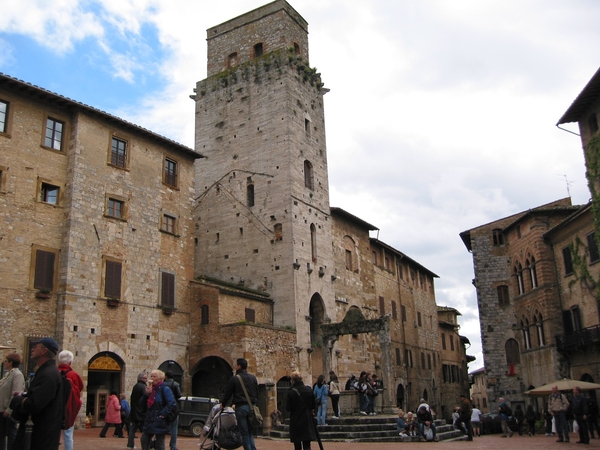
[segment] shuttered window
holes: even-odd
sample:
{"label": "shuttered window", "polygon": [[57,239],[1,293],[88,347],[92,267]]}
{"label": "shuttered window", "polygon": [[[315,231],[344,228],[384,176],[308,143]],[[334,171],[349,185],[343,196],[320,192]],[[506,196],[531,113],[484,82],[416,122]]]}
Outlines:
{"label": "shuttered window", "polygon": [[165,272],[161,272],[161,298],[160,305],[162,306],[175,308],[175,275],[171,273]]}
{"label": "shuttered window", "polygon": [[106,260],[105,263],[106,272],[105,275],[105,297],[110,298],[121,299],[121,280],[122,264],[118,262]]}
{"label": "shuttered window", "polygon": [[54,273],[56,253],[41,250],[37,250],[36,253],[35,267],[34,284],[34,289],[47,290],[53,291],[54,287]]}

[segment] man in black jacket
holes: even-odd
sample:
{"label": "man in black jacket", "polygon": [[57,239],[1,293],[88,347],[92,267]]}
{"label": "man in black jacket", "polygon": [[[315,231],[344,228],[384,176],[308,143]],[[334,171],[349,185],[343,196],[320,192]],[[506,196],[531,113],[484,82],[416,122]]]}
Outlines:
{"label": "man in black jacket", "polygon": [[144,373],[139,373],[137,379],[137,383],[133,387],[130,399],[130,405],[131,409],[130,416],[130,426],[128,432],[128,439],[127,448],[131,449],[135,448],[134,442],[135,434],[138,430],[142,431],[145,418],[145,410],[140,404],[139,400],[143,397],[147,383],[147,375]]}
{"label": "man in black jacket", "polygon": [[588,406],[586,398],[580,393],[580,387],[574,387],[573,392],[572,411],[579,427],[579,435],[580,439],[577,443],[589,444],[589,435],[588,431],[587,422]]}
{"label": "man in black jacket", "polygon": [[248,419],[250,411],[251,405],[249,405],[237,375],[239,375],[244,383],[249,397],[252,404],[256,404],[258,393],[258,384],[255,376],[247,372],[248,361],[243,358],[238,358],[236,362],[236,375],[230,379],[223,396],[221,400],[222,407],[232,404],[235,405],[235,411],[236,417],[242,436],[243,446],[244,450],[256,450],[254,439],[252,432],[252,427]]}
{"label": "man in black jacket", "polygon": [[31,358],[35,363],[37,368],[34,377],[30,384],[26,395],[17,395],[12,398],[10,406],[20,418],[20,423],[13,449],[20,450],[24,448],[24,439],[27,419],[30,415],[33,423],[30,450],[58,450],[63,419],[63,398],[62,377],[55,363],[55,358],[58,351],[58,345],[54,339],[46,337],[32,343]]}

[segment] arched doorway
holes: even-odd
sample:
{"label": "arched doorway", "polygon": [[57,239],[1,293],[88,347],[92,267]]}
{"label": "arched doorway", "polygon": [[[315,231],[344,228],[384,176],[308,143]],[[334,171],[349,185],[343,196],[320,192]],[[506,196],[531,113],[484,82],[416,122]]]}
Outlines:
{"label": "arched doorway", "polygon": [[119,355],[111,352],[100,352],[91,358],[88,364],[88,378],[87,393],[86,416],[91,414],[92,418],[91,422],[93,426],[99,426],[103,425],[106,409],[106,402],[112,390],[118,394],[122,392],[122,375],[124,367],[124,362]]}
{"label": "arched doorway", "polygon": [[405,398],[404,387],[401,383],[397,386],[396,393],[396,406],[400,408],[404,409],[404,402]]}
{"label": "arched doorway", "polygon": [[284,420],[289,418],[289,411],[287,411],[287,395],[289,390],[291,386],[291,380],[289,376],[285,376],[280,379],[276,385],[277,399],[277,408],[282,414]]}
{"label": "arched doorway", "polygon": [[316,379],[325,369],[323,366],[323,354],[325,344],[323,341],[323,336],[321,326],[324,322],[325,311],[324,307],[324,303],[321,296],[316,292],[312,297],[309,305],[310,327],[311,348],[313,352],[311,355],[312,376],[314,380],[304,380],[308,384],[312,384]]}
{"label": "arched doorway", "polygon": [[172,375],[172,377],[180,386],[182,393],[184,392],[183,379],[183,370],[181,366],[175,361],[171,360],[167,360],[160,364],[161,365],[157,368],[165,373],[170,372]]}
{"label": "arched doorway", "polygon": [[233,374],[233,370],[229,363],[222,358],[215,356],[209,356],[199,361],[193,369],[192,384],[192,395],[196,396],[214,398],[221,398],[224,392],[226,385]]}

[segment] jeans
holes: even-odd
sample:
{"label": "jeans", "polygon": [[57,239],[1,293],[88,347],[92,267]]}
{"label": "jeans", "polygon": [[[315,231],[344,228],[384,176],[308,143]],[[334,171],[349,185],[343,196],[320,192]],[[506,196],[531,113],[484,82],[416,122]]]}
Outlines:
{"label": "jeans", "polygon": [[508,418],[502,418],[507,416],[502,416],[500,422],[501,422],[501,426],[503,434],[503,436],[508,436],[506,435],[512,436],[513,433],[508,426]]}
{"label": "jeans", "polygon": [[555,412],[554,415],[556,423],[556,428],[559,439],[564,439],[565,441],[569,441],[569,429],[566,418],[566,413],[563,411],[559,412]]}
{"label": "jeans", "polygon": [[110,426],[114,426],[115,427],[115,431],[114,433],[115,435],[120,437],[124,437],[122,429],[122,424],[120,423],[111,423],[105,422],[100,434],[101,437],[105,437],[108,430]]}
{"label": "jeans", "polygon": [[128,433],[128,437],[127,448],[134,448],[134,442],[135,434],[138,430],[142,431],[143,422],[136,422],[132,421],[129,426]]}
{"label": "jeans", "polygon": [[317,415],[317,424],[320,425],[326,425],[326,419],[327,401],[323,399],[321,405],[319,405]]}
{"label": "jeans", "polygon": [[150,434],[142,433],[141,440],[142,450],[150,450],[150,444],[152,443],[152,439],[153,435],[155,439],[155,443],[154,450],[165,450],[165,434],[158,434],[154,435]]}
{"label": "jeans", "polygon": [[0,418],[0,450],[12,450],[15,439],[17,432],[17,424],[14,420],[9,417],[4,417],[3,414]]}
{"label": "jeans", "polygon": [[248,417],[250,410],[250,406],[246,404],[242,405],[236,406],[235,411],[236,417],[238,424],[242,437],[242,442],[244,450],[256,450],[254,439],[252,432],[252,428],[249,422]]}
{"label": "jeans", "polygon": [[170,424],[170,440],[169,444],[170,450],[176,450],[177,446],[177,437],[178,429],[179,417],[175,417],[177,418]]}
{"label": "jeans", "polygon": [[73,438],[74,426],[68,429],[64,430],[63,429],[64,450],[73,450]]}
{"label": "jeans", "polygon": [[[424,438],[424,432],[425,424],[424,422],[420,422],[418,423],[419,429],[419,434],[420,438]],[[435,440],[436,434],[436,427],[434,423],[430,421],[430,425],[429,425],[432,430],[434,438]]]}
{"label": "jeans", "polygon": [[360,396],[360,411],[367,412],[367,410],[369,407],[369,396],[365,394],[359,394]]}

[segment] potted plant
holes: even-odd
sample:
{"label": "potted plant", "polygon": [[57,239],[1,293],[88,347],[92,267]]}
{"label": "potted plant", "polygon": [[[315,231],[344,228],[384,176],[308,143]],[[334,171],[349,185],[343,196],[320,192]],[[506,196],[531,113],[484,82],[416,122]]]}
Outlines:
{"label": "potted plant", "polygon": [[47,288],[44,288],[40,289],[36,292],[35,297],[39,299],[50,299],[52,295],[51,292],[51,290]]}
{"label": "potted plant", "polygon": [[107,298],[107,306],[113,308],[115,308],[119,306],[121,302],[119,299],[115,298]]}
{"label": "potted plant", "polygon": [[161,305],[160,307],[162,310],[163,314],[168,315],[172,315],[176,310],[177,309],[173,306],[167,306]]}

